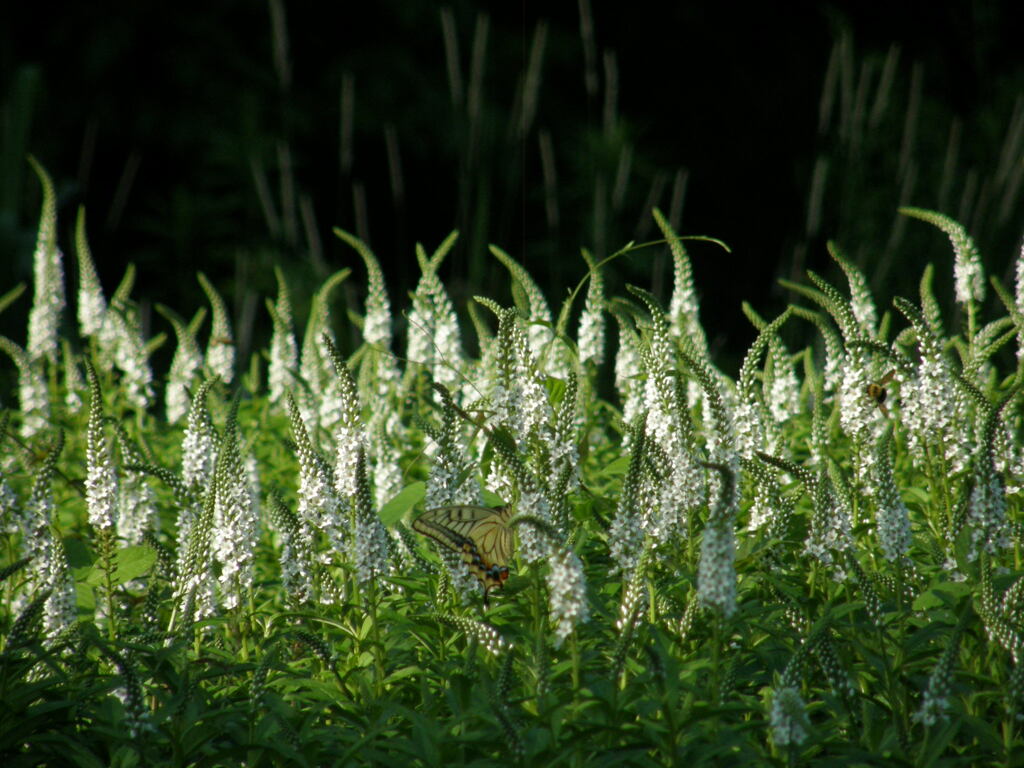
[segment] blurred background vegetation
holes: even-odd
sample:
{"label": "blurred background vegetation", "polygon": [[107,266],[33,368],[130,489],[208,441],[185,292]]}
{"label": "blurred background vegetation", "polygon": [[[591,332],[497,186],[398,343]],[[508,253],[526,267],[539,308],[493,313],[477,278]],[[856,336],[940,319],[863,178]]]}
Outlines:
{"label": "blurred background vegetation", "polygon": [[[487,2],[456,0],[443,4],[391,0],[360,4],[235,0],[165,3],[101,0],[91,3],[22,4],[5,9],[0,34],[0,261],[7,264],[0,292],[30,277],[41,191],[24,157],[35,154],[58,184],[61,239],[72,289],[77,284],[70,233],[79,204],[87,209],[89,238],[105,289],[113,291],[129,261],[140,268],[135,295],[153,332],[164,322],[149,310],[158,301],[188,313],[206,303],[194,273],[201,269],[213,278],[231,304],[244,355],[264,343],[270,329],[260,297],[275,294],[271,265],[282,263],[297,298],[307,297],[327,273],[346,265],[363,274],[355,256],[330,233],[338,225],[364,238],[384,263],[395,307],[418,278],[413,243],[434,247],[454,227],[463,233],[441,274],[458,304],[479,293],[509,302],[507,274],[486,251],[495,242],[526,265],[556,305],[585,273],[580,247],[605,256],[628,242],[655,238],[649,208],[658,205],[682,234],[714,235],[730,245],[729,254],[706,242],[691,245],[705,326],[725,370],[734,370],[753,334],[739,307],[747,299],[767,316],[792,298],[774,282],[810,267],[836,277],[824,248],[830,238],[867,271],[883,306],[896,294],[913,295],[924,262],[937,262],[941,295],[952,296],[951,252],[941,232],[895,214],[902,204],[938,209],[962,221],[975,237],[989,271],[1007,279],[1024,235],[1024,71],[1019,4],[990,1],[886,4],[852,2],[728,3]],[[649,248],[609,265],[612,291],[631,281],[667,298],[671,276],[665,248]],[[29,292],[0,318],[0,332],[22,342]],[[346,298],[360,307],[361,280],[349,278]]]}

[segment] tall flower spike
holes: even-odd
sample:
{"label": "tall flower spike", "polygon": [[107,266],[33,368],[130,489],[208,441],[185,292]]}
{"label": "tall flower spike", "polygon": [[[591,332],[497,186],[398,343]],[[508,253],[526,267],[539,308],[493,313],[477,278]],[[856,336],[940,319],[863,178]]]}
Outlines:
{"label": "tall flower spike", "polygon": [[878,377],[866,351],[861,346],[850,349],[845,359],[844,374],[839,385],[840,423],[844,431],[853,443],[861,449],[865,449],[877,436],[883,428],[884,417],[878,407],[866,394],[868,388]]}
{"label": "tall flower spike", "polygon": [[216,489],[212,483],[204,492],[200,511],[185,531],[179,524],[178,546],[179,550],[178,574],[180,578],[175,585],[176,611],[181,617],[181,629],[187,629],[191,623],[212,613],[215,608],[216,584],[213,572],[213,559],[211,555],[211,544],[216,502]]}
{"label": "tall flower spike", "polygon": [[0,528],[0,532],[11,534],[16,533],[19,528],[19,502],[18,497],[7,481],[9,476],[13,457],[4,450],[4,444],[10,422],[10,411],[6,410],[0,417],[0,521],[4,521]]}
{"label": "tall flower spike", "polygon": [[669,245],[673,260],[674,287],[669,310],[671,333],[677,338],[686,337],[698,355],[706,358],[708,353],[705,334],[699,320],[699,304],[693,279],[692,265],[682,241],[660,211],[655,207],[653,215],[658,226]]}
{"label": "tall flower spike", "polygon": [[85,226],[85,208],[80,206],[76,223],[76,246],[79,268],[79,284],[77,313],[81,336],[85,338],[93,337],[101,331],[107,311],[107,305],[87,240]]}
{"label": "tall flower spike", "polygon": [[330,338],[325,335],[323,342],[335,373],[333,377],[339,401],[339,413],[334,434],[336,450],[334,473],[334,483],[338,496],[347,503],[354,498],[358,490],[357,477],[357,467],[360,453],[365,449],[366,440],[355,381],[349,368],[338,352]]}
{"label": "tall flower spike", "polygon": [[461,379],[464,358],[461,342],[461,336],[456,313],[449,297],[437,274],[441,262],[454,244],[457,233],[452,233],[429,259],[422,246],[417,243],[416,252],[422,275],[412,296],[412,308],[409,314],[409,325],[407,358],[412,362],[422,364],[428,372],[432,381],[451,387]]}
{"label": "tall flower spike", "polygon": [[[1015,268],[1015,289],[1014,302],[1017,313],[1024,316],[1024,242],[1022,242],[1021,251],[1017,258]],[[1018,345],[1016,354],[1019,361],[1024,356],[1024,326],[1018,330],[1017,341]]]}
{"label": "tall flower spike", "polygon": [[254,575],[253,571],[256,545],[259,537],[258,522],[239,445],[236,401],[230,410],[218,453],[213,482],[215,496],[211,545],[214,555],[221,566],[218,580],[222,604],[229,609],[240,605],[252,589]]}
{"label": "tall flower spike", "polygon": [[[980,391],[973,390],[974,398],[984,405],[985,417],[982,427],[981,447],[974,459],[973,484],[967,510],[971,528],[971,551],[968,558],[974,559],[984,552],[995,554],[1009,546],[1011,541],[1004,482],[995,467],[994,446],[996,434],[999,428],[1001,411],[1013,398],[1013,392],[997,406],[990,405]],[[973,388],[966,382],[961,382],[968,390]]]}
{"label": "tall flower spike", "polygon": [[276,491],[271,491],[269,517],[280,538],[279,556],[281,567],[282,584],[290,598],[300,605],[315,598],[315,578],[317,566],[314,560],[310,537],[300,520],[287,506]]}
{"label": "tall flower spike", "polygon": [[146,463],[143,454],[130,439],[124,429],[115,423],[114,427],[121,455],[121,465],[124,469],[120,478],[118,498],[117,531],[119,536],[129,544],[136,545],[141,543],[146,532],[154,530],[157,526],[158,518],[157,508],[153,492],[147,483],[144,473],[135,469],[129,469],[128,466],[140,466]]}
{"label": "tall flower spike", "polygon": [[916,336],[920,357],[914,378],[903,385],[902,409],[901,420],[906,430],[910,452],[917,462],[923,464],[929,452],[937,454],[945,463],[949,475],[961,473],[969,463],[971,450],[965,398],[961,388],[956,385],[950,365],[944,354],[942,341],[934,332],[924,313],[904,298],[898,297],[893,301],[896,307],[910,322]]}
{"label": "tall flower spike", "polygon": [[392,314],[383,273],[377,259],[371,250],[358,238],[343,230],[334,228],[335,235],[353,247],[363,260],[367,271],[367,292],[362,330],[365,343],[372,348],[363,358],[363,368],[360,372],[360,381],[365,377],[375,381],[378,394],[394,391],[400,377],[397,361],[392,352]]}
{"label": "tall flower spike", "polygon": [[74,578],[69,565],[63,540],[52,536],[52,549],[46,564],[46,583],[51,591],[44,605],[43,626],[48,641],[55,642],[63,632],[74,626],[77,620],[77,590]]}
{"label": "tall flower spike", "polygon": [[86,360],[86,365],[90,394],[89,416],[87,432],[86,471],[86,502],[89,524],[99,530],[113,531],[117,523],[118,481],[111,454],[111,450],[103,431],[103,410],[100,386],[94,369],[90,361]]}
{"label": "tall flower spike", "polygon": [[50,416],[50,407],[47,386],[41,365],[33,364],[25,350],[17,344],[4,336],[0,336],[0,349],[4,350],[13,360],[18,370],[18,387],[19,409],[22,415],[20,433],[23,438],[31,438],[47,426]]}
{"label": "tall flower spike", "polygon": [[300,356],[300,374],[306,386],[299,390],[299,405],[304,419],[315,429],[319,426],[330,431],[340,418],[341,399],[336,378],[331,375],[327,349],[323,340],[325,336],[333,343],[334,337],[331,327],[330,298],[334,290],[350,273],[350,269],[343,269],[328,277],[313,296]]}
{"label": "tall flower spike", "polygon": [[189,394],[202,367],[203,358],[196,339],[197,330],[205,316],[205,308],[201,309],[187,326],[174,310],[157,304],[156,308],[173,326],[178,344],[171,365],[165,396],[166,416],[168,423],[175,424],[187,414],[190,406]]}
{"label": "tall flower spike", "polygon": [[141,410],[146,408],[153,397],[152,381],[153,375],[148,359],[148,352],[144,341],[136,307],[128,299],[118,291],[112,299],[110,309],[107,314],[107,321],[104,325],[104,334],[109,327],[113,342],[113,363],[123,372],[123,386],[125,397],[132,406]]}
{"label": "tall flower spike", "polygon": [[608,533],[609,550],[619,572],[628,577],[634,571],[643,550],[644,532],[640,522],[640,517],[646,501],[643,497],[643,478],[647,435],[643,414],[633,422],[630,431],[630,459],[616,511]]}
{"label": "tall flower spike", "polygon": [[[615,384],[622,406],[623,423],[631,424],[641,411],[645,387],[640,379],[640,342],[639,337],[622,311],[613,309],[612,313],[616,320],[619,328],[618,345],[614,366],[615,376]],[[624,438],[623,448],[628,447],[627,434]]]}
{"label": "tall flower spike", "polygon": [[379,262],[371,250],[357,237],[339,228],[334,228],[334,234],[355,249],[366,265],[368,293],[366,301],[363,328],[363,335],[366,342],[371,345],[379,346],[386,350],[390,349],[392,338],[392,321],[390,304],[383,275]]}
{"label": "tall flower spike", "polygon": [[841,340],[834,326],[821,313],[808,310],[801,307],[791,306],[792,313],[796,316],[815,324],[822,336],[824,345],[825,357],[823,371],[823,384],[824,392],[829,393],[834,392],[842,377],[844,362],[844,352]]}
{"label": "tall flower spike", "polygon": [[843,270],[849,283],[851,298],[850,307],[863,333],[870,338],[875,338],[877,334],[877,310],[866,279],[863,273],[841,253],[836,243],[829,241],[826,246],[830,254]]}
{"label": "tall flower spike", "polygon": [[954,269],[956,301],[965,305],[985,300],[985,283],[984,274],[979,254],[973,240],[968,234],[964,226],[947,216],[930,210],[912,207],[901,207],[898,212],[932,224],[947,234],[954,249]]}
{"label": "tall flower spike", "polygon": [[[675,339],[671,336],[668,320],[656,299],[649,292],[630,285],[627,289],[643,301],[650,313],[650,331],[646,334],[641,351],[642,366],[646,376],[644,384],[644,402],[646,406],[646,427],[651,444],[664,459],[664,478],[655,482],[658,499],[657,505],[644,505],[642,520],[645,532],[653,537],[656,544],[661,544],[688,526],[691,511],[705,502],[706,488],[702,473],[696,464],[693,427],[686,404],[687,398],[684,388],[690,382],[683,382],[678,372]],[[708,429],[709,441],[716,432]],[[704,371],[705,365],[699,364],[697,368]]]}
{"label": "tall flower spike", "polygon": [[235,355],[235,345],[226,304],[211,282],[200,272],[197,277],[203,290],[207,296],[212,308],[212,327],[206,354],[206,362],[210,371],[226,384],[230,384],[234,377]]}
{"label": "tall flower spike", "polygon": [[367,446],[370,453],[371,473],[371,483],[374,490],[374,500],[378,509],[400,492],[403,487],[403,473],[398,461],[398,452],[390,436],[401,428],[397,415],[391,411],[392,420],[378,419],[371,419],[367,429]]}
{"label": "tall flower spike", "polygon": [[298,360],[298,350],[295,338],[294,323],[289,290],[283,273],[279,267],[275,266],[275,273],[278,285],[278,297],[276,303],[267,302],[267,308],[273,322],[273,334],[271,339],[269,355],[270,359],[268,375],[269,395],[272,402],[280,403],[292,382],[293,372],[297,370]]}
{"label": "tall flower spike", "polygon": [[[75,623],[75,588],[62,542],[53,533],[55,506],[52,488],[52,480],[64,442],[64,432],[58,432],[48,449],[41,465],[36,471],[32,489],[21,511],[19,522],[22,534],[23,554],[30,559],[28,565],[28,581],[34,591],[45,595],[42,608],[44,630],[49,641],[55,641],[60,633]],[[27,600],[27,594],[15,601],[15,607],[23,607]]]}
{"label": "tall flower spike", "polygon": [[876,507],[877,536],[885,558],[892,562],[898,561],[906,555],[909,550],[911,541],[911,529],[908,511],[899,494],[893,472],[893,457],[892,453],[893,439],[892,432],[887,430],[884,437],[876,444],[876,452],[870,484]]}
{"label": "tall flower spike", "polygon": [[517,442],[525,444],[532,433],[543,434],[545,429],[551,422],[552,413],[545,388],[539,374],[536,361],[530,350],[526,335],[520,325],[518,313],[512,308],[499,309],[499,328],[496,342],[498,352],[496,376],[489,394],[496,413],[493,421],[510,427]]}
{"label": "tall flower spike", "polygon": [[584,248],[583,255],[589,269],[588,288],[583,311],[580,317],[577,341],[580,364],[590,360],[595,366],[599,366],[604,362],[605,350],[605,319],[603,310],[604,302],[604,282],[602,274],[592,255]]}
{"label": "tall flower spike", "polygon": [[130,301],[130,295],[135,281],[136,269],[134,264],[129,262],[118,285],[112,294],[97,328],[95,332],[89,339],[95,354],[94,364],[103,372],[117,365],[121,365],[121,357],[124,353],[121,349],[124,319],[118,312],[123,311]]}
{"label": "tall flower spike", "polygon": [[27,353],[30,360],[35,361],[45,357],[53,364],[57,362],[59,331],[62,313],[66,303],[63,266],[63,257],[56,243],[56,225],[57,221],[56,196],[51,178],[38,162],[30,156],[29,161],[40,180],[43,190],[43,201],[34,256],[34,296],[29,318]]}
{"label": "tall flower spike", "polygon": [[735,563],[735,520],[738,503],[735,469],[724,464],[707,464],[709,468],[719,472],[722,481],[719,502],[709,515],[703,534],[698,572],[698,596],[703,605],[716,611],[726,618],[732,617],[736,609],[737,577]]}
{"label": "tall flower spike", "polygon": [[549,597],[549,618],[555,625],[555,647],[559,647],[578,625],[589,620],[589,605],[586,598],[586,582],[582,563],[579,557],[570,550],[559,547],[554,550],[548,562],[549,567],[546,579]]}
{"label": "tall flower spike", "polygon": [[827,564],[834,564],[836,570],[833,577],[841,578],[846,574],[841,558],[833,558],[833,553],[853,552],[851,495],[835,461],[829,460],[826,467],[821,467],[815,481],[811,486],[813,511],[811,522],[811,529],[805,549],[811,554],[816,554],[811,550],[814,545],[819,547],[817,556]]}
{"label": "tall flower spike", "polygon": [[[765,398],[774,424],[780,424],[799,412],[800,383],[797,378],[789,352],[779,335],[776,333],[771,336],[765,370]],[[775,449],[774,442],[767,446],[770,451]]]}
{"label": "tall flower spike", "polygon": [[796,746],[802,745],[808,736],[809,724],[806,712],[806,705],[798,689],[793,686],[780,686],[774,690],[771,703],[770,716],[770,722],[773,742],[777,747]]}
{"label": "tall flower spike", "polygon": [[203,382],[197,389],[193,396],[182,444],[182,479],[189,490],[198,497],[204,496],[208,491],[214,468],[218,440],[207,405],[207,395],[218,379],[212,378]]}
{"label": "tall flower spike", "polygon": [[314,448],[294,398],[289,393],[287,397],[291,425],[299,467],[299,483],[297,516],[301,527],[298,532],[300,543],[303,536],[310,536],[309,540],[302,545],[313,547],[311,531],[321,531],[331,543],[331,549],[336,552],[344,551],[348,525],[335,492],[332,471]]}
{"label": "tall flower spike", "polygon": [[[522,468],[517,477],[519,496],[516,506],[519,516],[532,516],[551,527],[553,522],[550,502],[541,486],[534,477]],[[550,536],[531,525],[519,527],[520,555],[526,563],[538,563],[549,559],[552,547]],[[550,533],[555,532],[553,526]]]}
{"label": "tall flower spike", "polygon": [[357,580],[362,585],[367,584],[379,576],[386,573],[389,568],[388,557],[389,551],[387,534],[373,506],[366,468],[365,450],[360,445],[356,458],[356,493],[354,498],[355,516],[354,547],[354,558]]}
{"label": "tall flower spike", "polygon": [[480,505],[482,501],[478,484],[473,477],[475,464],[469,457],[461,435],[460,428],[463,422],[458,413],[452,395],[443,385],[435,383],[434,388],[441,403],[441,425],[435,436],[436,445],[431,466],[428,472],[424,502],[425,508],[429,509],[456,504]]}
{"label": "tall flower spike", "polygon": [[[428,472],[424,502],[424,507],[428,509],[458,504],[482,505],[480,487],[475,478],[475,464],[469,456],[460,428],[463,422],[457,411],[452,395],[444,385],[435,383],[433,387],[441,405],[441,426],[433,435],[435,442],[432,463]],[[473,595],[478,595],[480,591],[479,583],[468,570],[459,555],[439,546],[438,552],[447,569],[447,574],[455,590],[464,603],[468,603]]]}
{"label": "tall flower spike", "polygon": [[[567,377],[565,389],[557,411],[551,443],[550,460],[551,486],[553,497],[562,497],[575,487],[579,480],[579,442],[577,413],[579,409],[577,400],[579,387],[578,378],[575,372],[571,372]],[[558,526],[567,534],[567,521],[562,521],[566,524]]]}
{"label": "tall flower spike", "polygon": [[756,382],[757,369],[761,357],[769,346],[771,338],[785,317],[781,317],[768,326],[744,303],[743,308],[760,332],[748,351],[741,365],[737,387],[736,426],[736,441],[737,449],[744,458],[752,458],[756,450],[774,450],[767,445],[766,434],[768,423],[768,413],[762,399],[758,397]]}
{"label": "tall flower spike", "polygon": [[731,393],[724,387],[725,380],[710,364],[707,360],[694,354],[685,342],[680,345],[679,356],[702,391],[704,415],[703,419],[707,453],[714,461],[732,464],[736,457],[736,441],[733,415],[731,405],[725,398]]}
{"label": "tall flower spike", "polygon": [[949,699],[952,689],[954,666],[959,649],[961,630],[958,626],[953,632],[944,651],[929,676],[927,685],[922,695],[921,707],[913,716],[914,720],[926,726],[932,726],[947,718],[950,705]]}
{"label": "tall flower spike", "polygon": [[62,360],[64,368],[64,387],[65,391],[64,404],[68,411],[77,412],[82,406],[81,395],[85,388],[85,383],[69,341],[66,339],[62,339],[61,347],[62,351]]}
{"label": "tall flower spike", "polygon": [[497,246],[491,245],[490,251],[509,271],[514,281],[514,285],[525,299],[528,325],[527,334],[530,352],[540,361],[545,361],[544,373],[557,378],[563,378],[567,372],[564,361],[554,348],[548,349],[552,344],[554,338],[552,330],[552,315],[548,304],[542,292],[525,268]]}

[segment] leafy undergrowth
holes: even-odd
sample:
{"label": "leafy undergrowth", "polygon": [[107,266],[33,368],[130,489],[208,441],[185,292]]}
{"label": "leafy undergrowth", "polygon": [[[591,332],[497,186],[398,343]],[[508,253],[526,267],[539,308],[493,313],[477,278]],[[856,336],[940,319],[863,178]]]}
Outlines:
{"label": "leafy undergrowth", "polygon": [[[840,289],[810,273],[808,285],[789,284],[798,303],[770,322],[744,307],[759,332],[735,381],[719,370],[707,351],[684,242],[655,214],[675,263],[675,290],[667,310],[641,288],[606,297],[600,264],[586,254],[586,276],[556,317],[522,266],[497,248],[492,253],[510,271],[514,307],[480,297],[469,310],[481,354],[472,358],[437,270],[454,239],[417,254],[423,276],[406,312],[393,314],[377,259],[349,234],[366,287],[364,309],[347,308],[365,342],[346,359],[335,346],[333,318],[344,314],[332,293],[350,270],[331,276],[314,297],[300,347],[285,280],[266,312],[275,332],[270,346],[237,380],[234,338],[225,302],[201,275],[212,313],[206,350],[197,341],[206,310],[187,320],[161,307],[178,346],[172,368],[158,386],[147,359],[158,339],[143,339],[129,273],[108,299],[100,286],[79,219],[77,331],[70,332],[52,189],[39,168],[45,191],[27,344],[0,339],[17,372],[17,403],[3,412],[0,495],[3,529],[0,683],[0,754],[5,765],[495,765],[1009,765],[1021,762],[1022,646],[1020,372],[1005,365],[1020,344],[1022,296],[991,282],[1004,310],[987,322],[982,264],[966,231],[941,214],[904,209],[946,231],[953,243],[957,322],[942,317],[927,270],[916,299],[898,298],[881,318],[860,272],[831,247],[850,284]],[[460,510],[476,509],[490,525],[509,504],[515,551],[461,521]],[[797,322],[815,328],[821,349],[788,350],[779,330]],[[443,527],[436,541],[413,534],[409,524],[427,509]],[[606,354],[606,320],[615,320],[616,355]],[[599,383],[614,369],[614,397],[603,399]],[[396,355],[395,319],[404,325],[404,351]],[[0,300],[3,311],[20,297],[17,287]]]}

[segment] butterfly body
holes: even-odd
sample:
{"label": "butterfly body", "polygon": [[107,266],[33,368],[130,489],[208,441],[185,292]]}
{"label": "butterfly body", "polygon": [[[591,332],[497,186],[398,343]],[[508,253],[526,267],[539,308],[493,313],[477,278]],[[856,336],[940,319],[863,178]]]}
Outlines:
{"label": "butterfly body", "polygon": [[414,530],[432,539],[445,549],[459,555],[470,571],[483,585],[485,600],[488,592],[495,587],[502,588],[509,575],[508,563],[511,558],[514,542],[512,529],[507,525],[512,515],[511,506],[489,507],[470,505],[454,505],[427,510],[411,524]]}

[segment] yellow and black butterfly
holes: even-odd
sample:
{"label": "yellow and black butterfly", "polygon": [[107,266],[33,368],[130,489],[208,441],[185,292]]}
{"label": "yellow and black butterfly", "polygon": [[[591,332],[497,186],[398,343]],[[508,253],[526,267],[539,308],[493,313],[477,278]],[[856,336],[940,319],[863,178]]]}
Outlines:
{"label": "yellow and black butterfly", "polygon": [[459,555],[472,573],[483,585],[485,603],[489,591],[494,587],[502,588],[509,575],[509,562],[513,554],[514,542],[513,532],[508,523],[512,516],[512,505],[493,507],[469,505],[451,505],[428,510],[411,523],[414,530],[432,539],[447,550]]}

